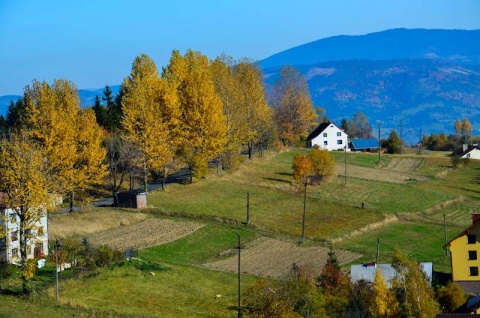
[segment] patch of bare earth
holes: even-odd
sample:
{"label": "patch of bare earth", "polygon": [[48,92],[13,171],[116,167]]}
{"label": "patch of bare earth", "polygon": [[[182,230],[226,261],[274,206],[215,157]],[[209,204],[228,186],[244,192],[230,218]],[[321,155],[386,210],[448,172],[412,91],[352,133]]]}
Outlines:
{"label": "patch of bare earth", "polygon": [[74,213],[56,214],[49,215],[49,236],[52,238],[61,238],[71,236],[87,236],[91,234],[138,223],[150,218],[149,214],[139,213],[126,213],[101,210],[103,211],[87,212]]}
{"label": "patch of bare earth", "polygon": [[[354,165],[347,164],[347,176],[361,179],[372,180],[394,183],[403,184],[416,180],[417,181],[423,181],[428,179],[423,176],[419,175],[391,170],[371,168]],[[337,164],[337,171],[338,175],[345,176],[345,166],[342,164]]]}
{"label": "patch of bare earth", "polygon": [[133,247],[136,248],[144,248],[172,242],[195,231],[204,225],[203,224],[192,222],[175,221],[163,219],[152,218],[140,223],[111,230],[91,235],[89,238],[90,243],[94,245],[99,245],[106,244],[115,249],[122,250]]}
{"label": "patch of bare earth", "polygon": [[[281,278],[287,276],[291,271],[294,263],[300,268],[312,274],[319,275],[328,258],[329,249],[321,247],[301,247],[289,242],[268,238],[261,238],[248,248],[241,250],[241,272],[266,277]],[[221,271],[234,272],[238,271],[238,256],[234,256],[229,258],[204,264],[205,267],[212,269]],[[361,254],[351,252],[343,250],[335,250],[336,256],[340,264],[349,263],[361,257]]]}

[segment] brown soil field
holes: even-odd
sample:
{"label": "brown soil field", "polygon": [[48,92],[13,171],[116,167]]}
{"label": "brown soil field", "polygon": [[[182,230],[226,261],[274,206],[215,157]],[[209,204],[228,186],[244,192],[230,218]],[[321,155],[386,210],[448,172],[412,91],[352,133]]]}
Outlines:
{"label": "brown soil field", "polygon": [[424,161],[423,159],[415,158],[393,158],[384,169],[386,170],[413,174],[416,170]]}
{"label": "brown soil field", "polygon": [[58,239],[70,236],[87,236],[91,234],[100,232],[124,226],[135,224],[143,221],[151,217],[147,214],[141,213],[128,213],[102,209],[100,210],[96,209],[88,212],[81,212],[58,214],[53,214],[49,215],[49,236],[54,239]]}
{"label": "brown soil field", "polygon": [[[380,181],[394,183],[404,184],[409,182],[413,180],[422,181],[427,180],[427,178],[423,176],[405,172],[400,172],[397,170],[388,170],[388,167],[381,169],[375,168],[371,168],[347,164],[347,175],[351,177],[363,179]],[[344,164],[337,164],[337,174],[344,176],[345,174],[345,168]],[[407,170],[412,169],[413,161],[401,167],[397,165],[395,169],[403,170]]]}
{"label": "brown soil field", "polygon": [[[241,272],[265,277],[282,278],[287,276],[291,271],[294,263],[302,270],[314,275],[319,275],[328,258],[329,249],[320,247],[301,247],[295,244],[279,240],[268,238],[261,238],[253,243],[252,246],[246,248],[241,251]],[[238,256],[236,255],[229,258],[204,264],[205,267],[212,269],[221,271],[236,272],[238,269]],[[340,264],[350,263],[363,255],[343,250],[335,250],[336,256]]]}
{"label": "brown soil field", "polygon": [[116,229],[94,234],[89,237],[90,244],[97,245],[106,244],[115,249],[122,250],[133,247],[136,248],[145,248],[171,242],[191,233],[203,226],[203,224],[193,222],[175,221],[155,218],[151,218],[142,222],[133,225],[121,227]]}

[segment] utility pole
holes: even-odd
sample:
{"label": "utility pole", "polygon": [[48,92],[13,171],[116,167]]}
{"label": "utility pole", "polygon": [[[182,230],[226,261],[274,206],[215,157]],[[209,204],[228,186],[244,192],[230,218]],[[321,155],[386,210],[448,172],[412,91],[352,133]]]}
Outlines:
{"label": "utility pole", "polygon": [[377,238],[377,249],[376,264],[380,263],[379,262],[379,247],[380,241],[378,236]]}
{"label": "utility pole", "polygon": [[347,140],[347,145],[345,147],[345,185],[347,185],[347,152],[348,142]]}
{"label": "utility pole", "polygon": [[[446,214],[444,211],[443,216],[444,233],[444,237],[445,245],[447,244],[447,236],[446,219]],[[445,249],[445,255],[448,256],[448,250],[446,246]]]}
{"label": "utility pole", "polygon": [[305,241],[305,227],[306,209],[306,201],[307,183],[307,177],[305,177],[304,184],[304,200],[303,209],[302,226],[302,234],[301,243],[304,243]]}
{"label": "utility pole", "polygon": [[418,149],[418,155],[422,154],[421,153],[422,139],[422,128],[420,128],[419,138]]}
{"label": "utility pole", "polygon": [[250,206],[249,191],[247,191],[247,216],[246,225],[249,225],[250,223]]}
{"label": "utility pole", "polygon": [[379,122],[378,129],[378,144],[379,148],[378,155],[378,162],[380,165],[381,156],[380,158],[381,154],[381,138],[380,140],[381,132],[381,125]]}
{"label": "utility pole", "polygon": [[241,306],[241,279],[240,281],[241,275],[240,277],[241,269],[241,243],[240,236],[241,235],[237,234],[237,239],[238,247],[237,245],[238,253],[238,318],[240,318],[242,317]]}
{"label": "utility pole", "polygon": [[57,239],[55,243],[55,276],[56,296],[56,300],[58,303],[59,293],[59,289],[58,274],[59,270],[58,263],[58,253],[60,245],[60,244]]}

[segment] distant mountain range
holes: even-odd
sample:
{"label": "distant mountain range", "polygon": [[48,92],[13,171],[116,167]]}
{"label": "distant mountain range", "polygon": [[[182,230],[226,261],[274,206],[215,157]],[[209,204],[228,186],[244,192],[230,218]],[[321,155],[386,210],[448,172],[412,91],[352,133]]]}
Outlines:
{"label": "distant mountain range", "polygon": [[[453,125],[457,118],[469,118],[477,136],[480,132],[480,30],[436,30],[414,29],[395,29],[358,36],[336,36],[309,43],[280,52],[258,62],[264,73],[266,86],[271,85],[278,78],[282,65],[293,65],[306,77],[314,105],[325,108],[327,117],[339,125],[342,118],[350,119],[359,111],[363,111],[375,129],[381,124],[382,138],[387,136],[393,128],[410,144],[418,141],[420,133],[427,134],[444,132],[448,134],[453,133]],[[87,90],[79,90],[82,108],[92,106],[96,95],[103,96],[103,88]],[[16,100],[19,96],[0,96],[0,114],[6,114],[10,100]],[[111,86],[112,91],[116,94],[120,86]]]}
{"label": "distant mountain range", "polygon": [[378,128],[377,123],[381,124],[382,138],[387,136],[393,128],[410,144],[418,141],[420,132],[427,134],[444,132],[448,134],[453,133],[454,120],[466,117],[471,121],[475,134],[480,134],[480,36],[480,30],[469,31],[461,30],[396,29],[360,36],[339,36],[323,39],[293,48],[276,54],[259,62],[265,75],[266,85],[272,84],[278,78],[282,65],[293,65],[306,77],[314,105],[325,108],[327,117],[339,125],[342,118],[350,119],[359,111],[363,111],[374,128]]}

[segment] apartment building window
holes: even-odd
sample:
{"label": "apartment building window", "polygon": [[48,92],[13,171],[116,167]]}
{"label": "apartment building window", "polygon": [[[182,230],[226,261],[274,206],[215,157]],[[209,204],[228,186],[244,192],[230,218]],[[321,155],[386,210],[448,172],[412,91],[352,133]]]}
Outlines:
{"label": "apartment building window", "polygon": [[474,267],[470,267],[470,276],[478,276],[478,267],[476,266],[472,266]]}
{"label": "apartment building window", "polygon": [[11,254],[12,258],[16,258],[18,255],[18,248],[12,248],[11,250]]}
{"label": "apartment building window", "polygon": [[477,260],[477,251],[468,251],[469,256],[469,260]]}
{"label": "apartment building window", "polygon": [[468,244],[475,244],[476,242],[476,235],[474,234],[468,234],[467,237]]}
{"label": "apartment building window", "polygon": [[17,241],[18,239],[18,231],[13,231],[11,234],[11,241]]}
{"label": "apartment building window", "polygon": [[337,144],[339,145],[343,144],[343,141],[341,140],[337,140]]}
{"label": "apartment building window", "polygon": [[327,133],[323,133],[323,137],[327,137]]}
{"label": "apartment building window", "polygon": [[337,132],[337,136],[341,136],[341,132]]}

